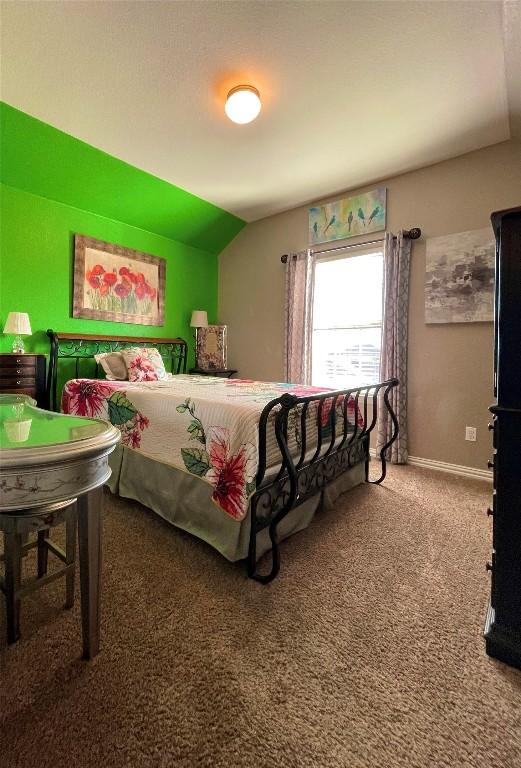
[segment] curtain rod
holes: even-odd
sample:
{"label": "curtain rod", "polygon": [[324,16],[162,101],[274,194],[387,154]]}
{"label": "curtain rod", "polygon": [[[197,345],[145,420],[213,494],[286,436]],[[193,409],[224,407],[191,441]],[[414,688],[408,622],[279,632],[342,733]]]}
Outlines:
{"label": "curtain rod", "polygon": [[[311,252],[316,255],[326,253],[331,253],[336,251],[359,247],[364,247],[383,242],[386,237],[382,237],[377,239],[368,241],[361,242],[354,244],[350,244],[333,248],[325,249]],[[421,237],[421,229],[416,227],[409,230],[403,230],[403,236],[408,239],[415,240]],[[280,257],[282,263],[286,263],[288,259],[288,254],[285,254]]]}

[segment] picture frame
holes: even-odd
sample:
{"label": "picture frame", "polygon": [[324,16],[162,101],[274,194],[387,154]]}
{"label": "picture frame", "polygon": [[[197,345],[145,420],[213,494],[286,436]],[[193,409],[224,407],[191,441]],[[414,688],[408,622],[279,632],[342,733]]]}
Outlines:
{"label": "picture frame", "polygon": [[325,204],[312,206],[308,210],[308,241],[311,246],[338,240],[342,240],[384,230],[386,227],[387,187],[378,187],[372,190]]}
{"label": "picture frame", "polygon": [[80,234],[74,234],[74,267],[72,313],[73,317],[107,321],[160,326],[164,325],[164,311],[166,276],[166,259]]}
{"label": "picture frame", "polygon": [[224,370],[227,366],[227,325],[208,325],[210,326],[197,328],[196,349],[196,356],[197,366],[203,370]]}
{"label": "picture frame", "polygon": [[427,239],[426,249],[425,296],[425,320],[426,324],[445,323],[492,322],[494,317],[495,257],[495,238],[491,227],[478,230],[471,230]]}

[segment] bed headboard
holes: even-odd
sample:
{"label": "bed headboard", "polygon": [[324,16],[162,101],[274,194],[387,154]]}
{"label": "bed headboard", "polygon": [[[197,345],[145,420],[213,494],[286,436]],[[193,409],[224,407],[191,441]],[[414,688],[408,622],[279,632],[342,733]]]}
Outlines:
{"label": "bed headboard", "polygon": [[99,366],[94,359],[94,355],[105,352],[117,351],[126,348],[136,346],[157,348],[164,360],[166,369],[176,374],[186,372],[187,358],[187,344],[182,338],[147,338],[84,334],[58,333],[50,329],[46,332],[50,339],[50,352],[47,385],[48,389],[48,401],[56,412],[58,406],[57,399],[57,386],[60,362],[67,360],[73,365],[74,377],[79,379],[82,375],[88,378],[98,378]]}

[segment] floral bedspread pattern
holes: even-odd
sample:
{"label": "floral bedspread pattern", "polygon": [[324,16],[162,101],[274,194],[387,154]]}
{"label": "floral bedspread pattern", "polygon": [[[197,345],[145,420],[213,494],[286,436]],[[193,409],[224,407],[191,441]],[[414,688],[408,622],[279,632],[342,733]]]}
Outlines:
{"label": "floral bedspread pattern", "polygon": [[[239,379],[226,379],[180,374],[163,381],[139,382],[74,379],[65,384],[62,396],[62,410],[67,413],[107,419],[122,431],[122,444],[196,476],[213,487],[212,498],[216,506],[238,521],[243,520],[248,512],[249,499],[255,490],[255,478],[258,467],[258,429],[259,417],[266,403],[286,392],[301,396],[327,391],[321,388]],[[280,453],[274,437],[268,444],[267,466],[280,464]],[[326,435],[331,419],[331,400],[322,409],[322,430]],[[292,438],[295,448],[299,445],[298,425],[301,419],[296,419]],[[354,424],[354,403],[351,399],[348,408],[349,423]]]}
{"label": "floral bedspread pattern", "polygon": [[127,397],[125,389],[126,382],[102,382],[94,380],[83,380],[79,379],[67,382],[62,393],[62,412],[71,414],[104,419],[109,421],[121,431],[123,444],[133,448],[139,448],[141,444],[141,437],[143,430],[149,427],[149,419],[143,415]]}

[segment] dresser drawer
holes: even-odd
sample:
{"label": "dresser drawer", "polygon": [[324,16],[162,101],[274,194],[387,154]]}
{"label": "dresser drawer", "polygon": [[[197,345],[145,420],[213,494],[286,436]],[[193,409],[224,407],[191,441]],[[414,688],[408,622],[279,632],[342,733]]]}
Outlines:
{"label": "dresser drawer", "polygon": [[11,379],[0,379],[0,390],[5,391],[10,391],[15,388],[20,387],[36,387],[36,380],[35,376],[22,376],[18,377],[15,377]]}
{"label": "dresser drawer", "polygon": [[38,357],[34,355],[23,355],[3,354],[0,359],[1,368],[11,368],[30,367],[35,369],[36,367]]}
{"label": "dresser drawer", "polygon": [[0,369],[0,385],[3,385],[7,381],[13,381],[22,378],[29,378],[33,380],[36,378],[36,368],[32,368],[28,366],[27,367],[9,368],[4,368]]}
{"label": "dresser drawer", "polygon": [[12,395],[16,394],[20,394],[27,395],[31,397],[36,400],[38,399],[38,392],[36,386],[28,387],[21,387],[5,388],[0,385],[0,393]]}

